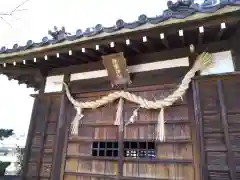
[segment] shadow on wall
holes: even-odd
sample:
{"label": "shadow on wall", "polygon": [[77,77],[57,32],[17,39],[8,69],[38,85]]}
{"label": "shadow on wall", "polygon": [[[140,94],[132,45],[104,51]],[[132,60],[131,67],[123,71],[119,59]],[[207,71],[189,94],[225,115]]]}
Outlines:
{"label": "shadow on wall", "polygon": [[12,176],[8,175],[10,176],[4,176],[0,177],[0,180],[20,180],[21,179],[20,176]]}

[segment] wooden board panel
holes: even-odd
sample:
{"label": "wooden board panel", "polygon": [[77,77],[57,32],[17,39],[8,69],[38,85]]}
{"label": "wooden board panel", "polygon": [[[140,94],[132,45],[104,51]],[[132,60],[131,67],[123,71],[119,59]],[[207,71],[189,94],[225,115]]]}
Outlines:
{"label": "wooden board panel", "polygon": [[192,165],[187,165],[167,164],[159,164],[137,163],[125,163],[124,166],[124,176],[129,177],[135,177],[148,178],[167,179],[179,179],[190,180],[194,179],[194,176],[193,169]]}
{"label": "wooden board panel", "polygon": [[117,128],[116,126],[114,127],[95,127],[94,132],[94,139],[97,140],[102,140],[117,139]]}
{"label": "wooden board panel", "polygon": [[118,166],[116,160],[115,162],[111,161],[90,160],[69,159],[67,159],[66,161],[65,172],[70,173],[70,172],[75,173],[79,172],[80,173],[86,173],[93,174],[91,173],[98,174],[103,174],[108,175],[106,174],[113,175],[117,175],[118,170]]}
{"label": "wooden board panel", "polygon": [[42,163],[40,171],[40,176],[45,177],[50,177],[51,175],[52,166],[51,163]]}
{"label": "wooden board panel", "polygon": [[240,168],[238,161],[239,159],[239,153],[240,148],[239,144],[240,136],[240,124],[239,120],[240,114],[240,102],[238,97],[240,92],[240,84],[239,75],[234,76],[219,76],[216,78],[206,78],[197,80],[196,83],[198,87],[199,93],[197,93],[198,100],[201,113],[200,112],[199,120],[202,121],[202,129],[203,135],[201,136],[202,140],[202,145],[204,153],[202,154],[203,168],[204,177],[212,180],[219,179],[224,179],[237,180]]}
{"label": "wooden board panel", "polygon": [[50,180],[52,168],[53,152],[55,144],[56,129],[58,116],[59,112],[59,98],[55,96],[41,96],[38,106],[37,112],[35,116],[36,125],[34,131],[32,140],[30,153],[28,161],[29,166],[28,169],[27,178],[47,179]]}
{"label": "wooden board panel", "polygon": [[192,145],[187,143],[185,144],[177,144],[171,143],[173,144],[159,144],[157,147],[157,157],[160,159],[189,159],[191,160],[193,156]]}
{"label": "wooden board panel", "polygon": [[[119,134],[118,126],[114,125],[118,100],[95,110],[87,109],[83,111],[84,117],[79,127],[79,132],[78,137],[69,137],[67,148],[67,155],[65,167],[65,174],[64,179],[106,179],[105,175],[109,175],[109,178],[113,178],[128,179],[128,177],[142,178],[179,179],[193,180],[195,171],[192,163],[194,154],[193,153],[191,130],[191,125],[189,117],[189,109],[186,96],[185,96],[171,107],[165,109],[165,116],[166,142],[162,142],[156,141],[156,134],[157,120],[159,111],[155,110],[151,110],[139,109],[135,123],[129,125],[124,128],[124,141],[135,142],[156,142],[155,148],[156,154],[153,160],[149,159],[141,159],[137,163],[138,159],[134,159],[130,157],[124,158],[123,169],[123,175],[119,174],[119,165],[118,160],[122,157],[113,157],[97,156],[93,157],[92,152],[93,145],[92,142],[118,142]],[[160,99],[167,96],[174,90],[176,86],[159,86],[152,89],[145,88],[133,91],[136,94],[151,100]],[[136,104],[124,101],[124,121],[127,122],[132,115],[134,110],[139,107]],[[81,101],[86,101],[98,99],[106,93],[98,92],[96,93],[90,93],[75,96]]]}
{"label": "wooden board panel", "polygon": [[67,155],[74,155],[87,156],[91,156],[92,152],[92,143],[90,142],[82,142],[78,143],[69,143],[67,149]]}
{"label": "wooden board panel", "polygon": [[101,179],[101,177],[97,177],[85,176],[79,176],[69,175],[65,175],[64,178],[64,180],[111,180],[115,178],[106,178],[102,177]]}

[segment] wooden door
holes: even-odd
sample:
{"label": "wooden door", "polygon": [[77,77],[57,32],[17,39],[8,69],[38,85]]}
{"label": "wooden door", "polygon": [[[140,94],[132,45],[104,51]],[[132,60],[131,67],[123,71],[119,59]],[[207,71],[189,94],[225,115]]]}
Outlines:
{"label": "wooden door", "polygon": [[210,78],[202,78],[195,81],[194,85],[196,112],[196,119],[199,125],[199,134],[201,153],[201,158],[202,180],[235,180],[240,179],[240,140],[240,123],[239,119],[240,115],[240,103],[239,99],[240,89],[240,82],[239,75],[233,75],[231,76],[221,76]]}
{"label": "wooden door", "polygon": [[[195,179],[194,174],[195,173],[193,159],[193,147],[191,133],[189,113],[187,98],[183,96],[183,100],[176,103],[171,107],[165,109],[165,114],[166,142],[160,142],[155,139],[158,111],[154,110],[150,110],[140,109],[136,122],[125,127],[123,132],[119,131],[119,127],[114,125],[117,101],[95,110],[84,110],[84,115],[83,122],[79,127],[79,134],[77,138],[69,137],[67,151],[65,167],[64,180],[72,180],[89,179],[87,180],[113,179],[117,178],[126,180],[137,179],[178,179],[191,180]],[[159,99],[164,97],[171,93],[176,87],[176,85],[169,85],[167,86],[159,86],[143,87],[131,89],[132,92],[148,99]],[[139,107],[135,104],[124,101],[124,121],[127,122],[135,109]],[[96,93],[89,93],[78,95],[77,99],[83,101],[96,99],[104,95],[109,92],[100,92]],[[72,119],[75,113],[72,107],[68,117]]]}

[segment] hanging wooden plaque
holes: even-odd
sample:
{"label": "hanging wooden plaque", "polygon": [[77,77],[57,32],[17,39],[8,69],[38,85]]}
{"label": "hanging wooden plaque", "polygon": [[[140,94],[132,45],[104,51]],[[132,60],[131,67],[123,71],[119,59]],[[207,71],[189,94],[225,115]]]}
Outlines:
{"label": "hanging wooden plaque", "polygon": [[103,62],[104,65],[108,73],[108,76],[113,85],[122,85],[127,84],[131,82],[130,80],[130,76],[128,71],[127,66],[126,60],[123,54],[123,52],[119,52],[121,53],[109,54],[111,55],[102,56]]}

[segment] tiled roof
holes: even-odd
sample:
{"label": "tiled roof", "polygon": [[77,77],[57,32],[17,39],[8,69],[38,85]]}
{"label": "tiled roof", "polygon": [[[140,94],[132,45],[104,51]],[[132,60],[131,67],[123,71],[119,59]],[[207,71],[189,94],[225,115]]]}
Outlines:
{"label": "tiled roof", "polygon": [[[16,43],[11,50],[5,47],[0,48],[0,59],[18,55],[23,55],[34,52],[37,50],[49,49],[71,44],[88,40],[98,38],[124,33],[145,29],[158,26],[162,26],[171,24],[204,18],[213,15],[211,16],[235,11],[240,9],[240,0],[206,0],[201,5],[194,3],[194,0],[179,0],[175,3],[171,2],[173,1],[168,1],[167,4],[168,9],[166,10],[160,15],[153,17],[148,17],[144,14],[140,15],[136,21],[129,23],[123,22],[125,21],[121,19],[117,20],[115,25],[111,27],[105,27],[101,24],[97,24],[94,28],[88,28],[84,31],[78,29],[74,35],[71,35],[65,31],[65,27],[59,30],[55,27],[53,32],[49,30],[49,35],[51,35],[53,39],[49,39],[46,35],[46,37],[42,38],[42,42],[38,42],[36,43],[31,40],[28,41],[25,46],[20,46]],[[24,52],[23,54],[20,52]]]}

